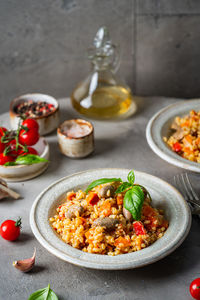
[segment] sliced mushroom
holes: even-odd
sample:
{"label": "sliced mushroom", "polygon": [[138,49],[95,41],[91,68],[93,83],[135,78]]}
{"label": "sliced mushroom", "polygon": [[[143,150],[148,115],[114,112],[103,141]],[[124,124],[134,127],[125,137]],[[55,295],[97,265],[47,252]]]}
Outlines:
{"label": "sliced mushroom", "polygon": [[115,190],[114,186],[113,186],[109,184],[110,185],[106,185],[102,187],[99,191],[99,196],[102,198],[106,198],[113,197],[115,192]]}
{"label": "sliced mushroom", "polygon": [[179,140],[183,138],[184,134],[184,132],[182,128],[175,122],[173,122],[171,126],[171,129],[175,130],[174,134],[173,135],[174,138]]}
{"label": "sliced mushroom", "polygon": [[123,214],[126,219],[126,220],[131,221],[132,219],[132,215],[124,206],[123,208]]}
{"label": "sliced mushroom", "polygon": [[119,222],[119,221],[120,220],[107,217],[103,217],[105,218],[99,218],[94,221],[93,224],[94,227],[98,226],[105,227],[106,230],[111,231],[109,230],[114,230],[116,226]]}
{"label": "sliced mushroom", "polygon": [[72,205],[72,207],[71,205],[65,214],[65,217],[71,219],[75,217],[76,217],[76,212],[80,213],[79,214],[80,217],[84,212],[84,210],[83,206],[79,205]]}

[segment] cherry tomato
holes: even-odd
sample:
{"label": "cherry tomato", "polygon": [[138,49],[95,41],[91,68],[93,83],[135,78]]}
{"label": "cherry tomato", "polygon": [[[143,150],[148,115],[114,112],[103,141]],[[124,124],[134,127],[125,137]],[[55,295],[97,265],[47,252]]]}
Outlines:
{"label": "cherry tomato", "polygon": [[0,137],[4,135],[4,133],[8,130],[4,127],[0,127]]}
{"label": "cherry tomato", "polygon": [[200,278],[197,278],[191,282],[190,287],[190,293],[193,298],[197,300],[200,300]]}
{"label": "cherry tomato", "polygon": [[22,124],[22,125],[27,127],[29,129],[36,129],[38,131],[39,130],[39,126],[36,120],[32,119],[27,119],[23,121]]}
{"label": "cherry tomato", "polygon": [[10,155],[4,155],[4,153],[0,153],[0,165],[3,165],[8,162],[14,161],[14,157]]}
{"label": "cherry tomato", "polygon": [[19,143],[23,145],[31,146],[34,145],[38,142],[39,138],[39,134],[37,130],[33,129],[29,129],[27,132],[24,130],[20,130],[19,137]]}
{"label": "cherry tomato", "polygon": [[28,147],[28,152],[24,152],[24,150],[21,150],[19,154],[19,155],[24,156],[28,154],[31,154],[38,155],[38,154],[37,150],[31,147]]}
{"label": "cherry tomato", "polygon": [[0,153],[4,152],[5,148],[5,143],[0,142]]}
{"label": "cherry tomato", "polygon": [[20,217],[17,221],[9,220],[4,221],[1,225],[0,230],[0,235],[5,239],[9,241],[13,241],[17,239],[18,238],[20,234],[21,223],[21,219]]}
{"label": "cherry tomato", "polygon": [[15,156],[15,157],[19,155],[22,149],[19,145],[18,150],[16,150],[16,140],[14,139],[13,141],[12,139],[9,143],[10,148],[9,155],[14,156]]}

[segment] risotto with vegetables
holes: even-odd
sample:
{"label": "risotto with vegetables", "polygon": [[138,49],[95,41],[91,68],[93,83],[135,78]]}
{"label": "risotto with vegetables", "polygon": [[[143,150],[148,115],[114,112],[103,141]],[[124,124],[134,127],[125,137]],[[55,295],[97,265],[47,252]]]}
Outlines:
{"label": "risotto with vegetables", "polygon": [[168,226],[168,221],[164,219],[164,214],[163,210],[152,208],[151,197],[146,188],[138,184],[134,183],[135,178],[132,170],[128,175],[128,181],[124,182],[119,178],[102,178],[91,183],[85,191],[80,190],[77,192],[72,191],[68,192],[64,203],[57,208],[57,214],[49,219],[52,226],[60,236],[64,242],[76,248],[89,253],[115,255],[127,253],[140,250],[150,245],[163,236]]}
{"label": "risotto with vegetables", "polygon": [[165,136],[164,140],[171,148],[172,150],[182,157],[195,162],[200,163],[200,111],[198,112],[191,110],[189,114],[189,115],[182,117],[177,116],[171,126],[171,127],[175,132],[167,139]]}

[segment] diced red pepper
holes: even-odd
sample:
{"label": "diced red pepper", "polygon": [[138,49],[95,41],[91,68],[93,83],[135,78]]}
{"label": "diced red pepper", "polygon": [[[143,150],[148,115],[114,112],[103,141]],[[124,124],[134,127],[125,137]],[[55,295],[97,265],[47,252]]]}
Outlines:
{"label": "diced red pepper", "polygon": [[178,142],[177,142],[172,145],[174,146],[172,146],[174,151],[177,152],[181,151],[181,144]]}
{"label": "diced red pepper", "polygon": [[134,224],[133,225],[136,235],[145,235],[146,233],[146,231],[143,225],[140,221],[136,221],[132,223]]}
{"label": "diced red pepper", "polygon": [[91,192],[88,196],[87,199],[87,203],[94,206],[95,205],[98,203],[99,199],[98,195],[95,193]]}
{"label": "diced red pepper", "polygon": [[71,200],[70,201],[76,197],[76,193],[72,192],[69,192],[67,195],[67,200]]}

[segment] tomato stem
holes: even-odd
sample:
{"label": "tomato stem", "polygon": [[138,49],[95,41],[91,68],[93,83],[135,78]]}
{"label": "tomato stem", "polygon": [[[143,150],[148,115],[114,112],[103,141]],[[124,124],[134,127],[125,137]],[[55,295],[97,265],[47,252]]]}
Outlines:
{"label": "tomato stem", "polygon": [[18,218],[15,224],[16,227],[20,227],[21,229],[22,225],[21,227],[22,224],[21,217],[18,217]]}

